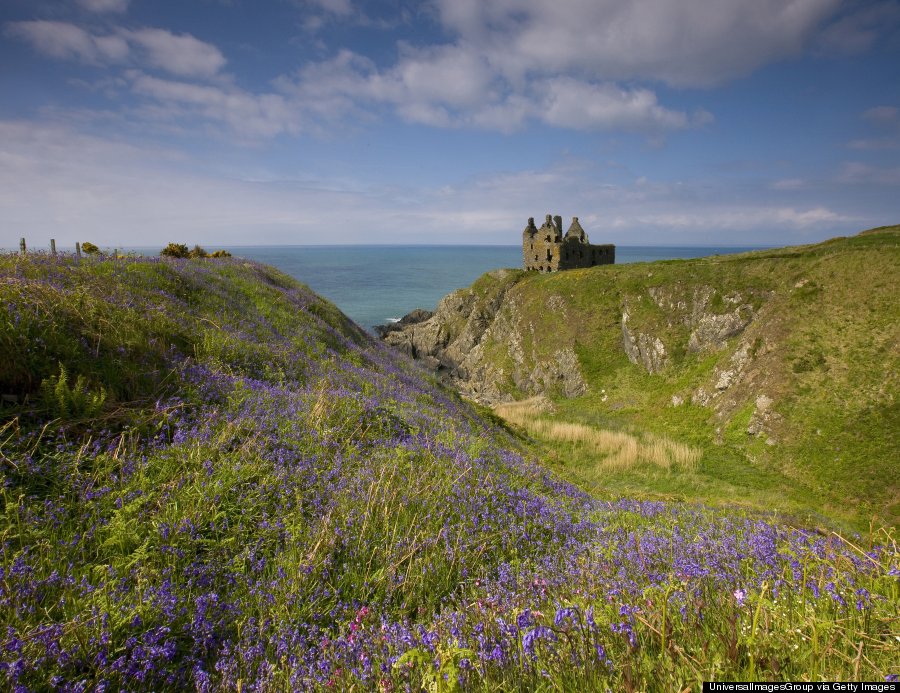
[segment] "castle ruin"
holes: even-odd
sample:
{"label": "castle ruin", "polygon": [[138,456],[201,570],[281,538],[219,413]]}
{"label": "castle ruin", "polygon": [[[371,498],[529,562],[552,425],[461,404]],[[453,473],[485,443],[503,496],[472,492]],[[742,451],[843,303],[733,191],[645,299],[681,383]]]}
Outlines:
{"label": "castle ruin", "polygon": [[578,217],[573,217],[572,223],[563,237],[561,216],[552,217],[548,213],[544,223],[538,230],[534,223],[534,218],[529,218],[528,223],[523,232],[523,253],[525,270],[548,272],[607,264],[613,264],[615,260],[615,246],[611,244],[601,245],[593,245],[589,243],[587,235],[579,223]]}

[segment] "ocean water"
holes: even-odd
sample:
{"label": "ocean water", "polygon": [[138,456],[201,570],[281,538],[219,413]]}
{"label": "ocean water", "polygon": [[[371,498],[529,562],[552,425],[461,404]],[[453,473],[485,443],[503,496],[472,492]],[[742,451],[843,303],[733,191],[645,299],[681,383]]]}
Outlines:
{"label": "ocean water", "polygon": [[[250,246],[228,248],[233,254],[274,266],[311,287],[315,291],[334,303],[357,324],[370,331],[374,325],[395,321],[415,308],[434,309],[441,298],[452,291],[469,285],[482,274],[493,269],[521,267],[521,246]],[[756,249],[748,247],[640,247],[616,246],[616,264],[736,253]]]}

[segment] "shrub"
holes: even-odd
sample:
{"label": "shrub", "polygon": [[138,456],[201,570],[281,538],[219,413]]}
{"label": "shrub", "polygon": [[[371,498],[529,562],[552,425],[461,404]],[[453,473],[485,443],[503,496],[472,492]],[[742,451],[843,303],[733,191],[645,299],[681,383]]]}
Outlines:
{"label": "shrub", "polygon": [[73,386],[69,386],[69,377],[64,365],[59,363],[59,374],[46,379],[42,381],[42,396],[45,406],[57,416],[62,418],[75,417],[95,417],[100,411],[107,398],[107,391],[101,386],[98,391],[92,391],[88,386],[87,379],[82,375],[78,376]]}
{"label": "shrub", "polygon": [[208,257],[208,253],[199,245],[195,245],[194,248],[189,251],[189,257],[193,259],[196,258],[203,258]]}
{"label": "shrub", "polygon": [[185,244],[174,243],[170,243],[160,252],[160,256],[176,258],[188,258],[191,252]]}
{"label": "shrub", "polygon": [[98,246],[90,242],[82,242],[81,248],[84,253],[91,255],[95,254],[99,254],[100,250]]}
{"label": "shrub", "polygon": [[231,253],[225,250],[220,249],[213,252],[209,257],[218,258],[231,257],[232,255]]}

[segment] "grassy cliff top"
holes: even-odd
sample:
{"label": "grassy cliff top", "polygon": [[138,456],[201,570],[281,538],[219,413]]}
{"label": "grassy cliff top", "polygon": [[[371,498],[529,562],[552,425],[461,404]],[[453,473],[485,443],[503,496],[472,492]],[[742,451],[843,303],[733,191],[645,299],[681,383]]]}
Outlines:
{"label": "grassy cliff top", "polygon": [[519,442],[487,414],[464,403],[409,361],[381,347],[310,290],[273,269],[238,260],[76,259],[0,255],[0,502],[0,680],[9,690],[403,690],[671,689],[713,678],[883,678],[895,672],[898,550],[886,532],[847,538],[790,528],[759,515],[656,502],[599,502],[522,455]]}

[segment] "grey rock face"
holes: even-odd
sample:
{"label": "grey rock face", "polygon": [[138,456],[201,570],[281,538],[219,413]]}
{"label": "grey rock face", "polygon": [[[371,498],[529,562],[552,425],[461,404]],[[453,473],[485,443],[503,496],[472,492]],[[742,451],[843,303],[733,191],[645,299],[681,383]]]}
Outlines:
{"label": "grey rock face", "polygon": [[[536,395],[548,392],[559,392],[569,397],[579,396],[587,389],[575,351],[572,347],[557,349],[550,358],[538,358],[526,348],[520,326],[523,322],[515,299],[509,296],[507,288],[501,286],[495,293],[480,297],[468,288],[451,293],[442,300],[432,316],[420,321],[410,321],[381,335],[386,343],[404,351],[440,376],[453,387],[476,400],[490,404],[511,398],[503,392],[512,385],[524,392]],[[512,366],[506,369],[499,367],[486,351],[488,344],[493,351],[502,350]],[[561,297],[551,297],[551,310],[564,310]]]}
{"label": "grey rock face", "polygon": [[524,391],[531,393],[544,393],[558,389],[567,397],[576,397],[582,394],[587,390],[587,386],[583,378],[577,357],[573,348],[569,347],[555,351],[553,359],[539,362],[525,378],[514,378],[517,386]]}
{"label": "grey rock face", "polygon": [[[716,352],[726,348],[729,340],[742,334],[756,318],[756,311],[751,301],[753,297],[765,298],[769,295],[749,289],[745,295],[736,292],[722,296],[709,286],[694,287],[692,291],[678,285],[649,287],[646,292],[661,314],[656,325],[635,325],[628,301],[640,301],[640,296],[630,296],[624,303],[622,311],[623,347],[629,359],[634,363],[643,365],[649,373],[659,373],[669,364],[671,349],[685,348],[690,353]],[[716,386],[719,390],[728,388],[735,373],[723,372]],[[670,341],[686,328],[690,331],[686,345],[681,336],[675,342]]]}
{"label": "grey rock face", "polygon": [[623,347],[630,361],[637,364],[642,364],[649,373],[657,373],[664,369],[668,362],[668,355],[664,344],[658,336],[634,331],[629,327],[629,320],[631,316],[626,305],[623,309],[622,318]]}
{"label": "grey rock face", "polygon": [[719,350],[724,348],[728,339],[738,335],[750,324],[754,315],[751,306],[743,305],[731,312],[723,314],[702,314],[696,322],[689,339],[687,347],[689,351],[696,352],[711,350]]}

